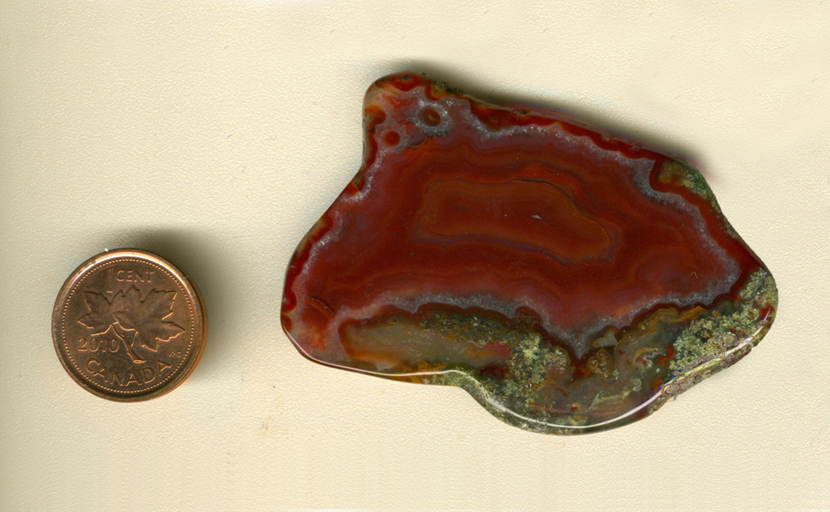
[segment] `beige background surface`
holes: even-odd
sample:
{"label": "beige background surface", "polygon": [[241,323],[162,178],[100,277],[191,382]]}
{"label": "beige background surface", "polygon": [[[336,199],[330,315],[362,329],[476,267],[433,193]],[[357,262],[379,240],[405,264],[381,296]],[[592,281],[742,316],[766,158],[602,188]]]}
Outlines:
{"label": "beige background surface", "polygon": [[[573,2],[569,3],[463,2],[43,2],[5,0],[0,7],[0,502],[1,510],[252,510],[331,509],[428,510],[830,510],[830,234],[830,2]],[[278,315],[285,266],[297,242],[356,172],[361,158],[361,100],[372,79],[404,69],[422,70],[490,100],[524,101],[568,110],[595,124],[628,133],[686,156],[704,169],[727,217],[772,270],[780,289],[780,314],[769,336],[741,363],[692,389],[648,419],[611,432],[568,438],[527,433],[498,422],[461,390],[396,383],[316,366],[301,357],[280,330]],[[190,379],[173,393],[147,403],[121,404],[98,399],[75,385],[56,359],[49,325],[53,301],[64,279],[85,259],[105,249],[128,246],[154,251],[185,269],[201,287],[209,310],[210,332],[203,360]]]}

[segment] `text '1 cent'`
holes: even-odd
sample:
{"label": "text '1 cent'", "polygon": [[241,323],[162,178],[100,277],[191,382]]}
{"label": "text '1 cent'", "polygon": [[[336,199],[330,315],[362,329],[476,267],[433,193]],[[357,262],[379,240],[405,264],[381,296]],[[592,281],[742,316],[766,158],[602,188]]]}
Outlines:
{"label": "text '1 cent'", "polygon": [[195,366],[203,349],[206,332],[206,315],[202,299],[192,282],[172,264],[153,254],[137,250],[125,249],[103,253],[85,262],[70,276],[59,293],[53,314],[53,338],[58,355],[65,369],[82,387],[99,396],[117,401],[134,401],[152,398],[169,391],[182,382]]}

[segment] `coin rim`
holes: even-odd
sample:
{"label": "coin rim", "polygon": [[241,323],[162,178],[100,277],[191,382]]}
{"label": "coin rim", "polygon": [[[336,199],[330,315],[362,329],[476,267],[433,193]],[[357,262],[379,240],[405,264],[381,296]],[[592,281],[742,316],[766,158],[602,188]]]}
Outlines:
{"label": "coin rim", "polygon": [[[52,316],[52,332],[53,344],[62,365],[67,372],[82,388],[95,395],[112,401],[123,402],[145,401],[166,394],[182,384],[193,371],[201,358],[207,337],[207,313],[200,291],[184,272],[167,260],[153,253],[139,249],[123,248],[103,252],[92,257],[77,267],[63,284],[56,298]],[[182,370],[165,385],[145,393],[122,395],[103,391],[89,384],[82,375],[78,375],[73,367],[66,360],[60,346],[62,342],[61,329],[61,312],[74,285],[86,274],[102,263],[120,258],[129,258],[143,260],[163,267],[176,279],[190,296],[194,304],[193,313],[196,317],[193,333],[201,338],[193,347],[194,353],[184,365]]]}

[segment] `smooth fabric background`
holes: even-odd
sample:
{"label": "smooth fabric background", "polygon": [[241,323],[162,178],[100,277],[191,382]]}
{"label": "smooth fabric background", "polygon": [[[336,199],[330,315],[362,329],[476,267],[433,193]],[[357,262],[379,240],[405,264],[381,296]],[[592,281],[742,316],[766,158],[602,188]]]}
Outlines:
{"label": "smooth fabric background", "polygon": [[[453,2],[193,1],[110,2],[6,0],[0,4],[0,509],[29,511],[306,510],[310,509],[437,510],[830,510],[830,306],[830,2],[521,2],[506,0]],[[490,101],[522,102],[557,108],[680,154],[703,169],[727,217],[775,275],[780,291],[779,317],[765,340],[743,361],[697,386],[642,422],[581,438],[530,434],[497,421],[462,390],[391,382],[318,366],[302,358],[281,331],[278,314],[286,264],[300,238],[335,198],[361,165],[361,97],[373,79],[405,69],[426,72]],[[53,348],[49,319],[58,289],[76,266],[98,252],[119,247],[143,248],[174,261],[197,281],[208,307],[210,328],[203,359],[191,378],[173,393],[145,403],[125,404],[104,401],[80,389],[63,370]]]}

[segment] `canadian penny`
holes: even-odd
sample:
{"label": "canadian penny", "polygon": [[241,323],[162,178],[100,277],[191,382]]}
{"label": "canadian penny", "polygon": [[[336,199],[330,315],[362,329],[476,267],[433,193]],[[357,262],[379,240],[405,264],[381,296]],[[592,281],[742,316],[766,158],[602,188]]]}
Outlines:
{"label": "canadian penny", "polygon": [[140,401],[160,396],[182,383],[195,367],[201,355],[206,338],[207,322],[204,305],[196,286],[174,265],[156,255],[136,249],[119,249],[97,255],[80,265],[69,277],[59,292],[53,312],[52,325],[54,345],[61,363],[76,382],[93,394],[115,401]]}

